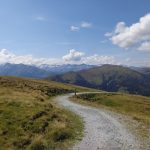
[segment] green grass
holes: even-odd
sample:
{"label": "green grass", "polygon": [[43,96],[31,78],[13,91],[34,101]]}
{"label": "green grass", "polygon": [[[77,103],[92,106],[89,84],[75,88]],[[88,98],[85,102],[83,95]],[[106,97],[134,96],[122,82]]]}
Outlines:
{"label": "green grass", "polygon": [[78,138],[82,135],[83,124],[80,118],[74,114],[68,111],[58,107],[53,103],[52,98],[57,95],[72,92],[75,88],[79,91],[88,90],[81,87],[77,87],[69,85],[60,84],[55,82],[51,82],[35,80],[19,78],[9,77],[0,77],[0,150],[5,150],[3,149],[12,150],[65,150],[69,148],[74,142]]}
{"label": "green grass", "polygon": [[150,98],[148,97],[134,95],[119,93],[88,93],[90,94],[85,94],[77,95],[73,100],[80,103],[85,104],[92,106],[99,107],[107,109],[129,116],[133,119],[137,121],[142,124],[140,128],[143,126],[144,127],[144,131],[140,130],[139,131],[144,133],[139,133],[144,135],[149,132],[150,122]]}

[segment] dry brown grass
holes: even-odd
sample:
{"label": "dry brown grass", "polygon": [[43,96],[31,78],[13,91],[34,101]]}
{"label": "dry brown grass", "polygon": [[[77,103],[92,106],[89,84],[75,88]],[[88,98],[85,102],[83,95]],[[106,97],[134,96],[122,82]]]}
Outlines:
{"label": "dry brown grass", "polygon": [[50,149],[64,150],[68,149],[68,147],[72,145],[76,137],[80,136],[82,131],[82,121],[75,115],[63,109],[56,107],[54,103],[51,102],[52,97],[57,95],[66,93],[71,92],[76,88],[79,90],[83,90],[84,88],[69,86],[71,85],[58,84],[60,83],[27,79],[7,77],[0,77],[0,149],[5,150],[3,149],[16,150],[25,150],[23,149],[35,150],[39,149],[41,150]]}

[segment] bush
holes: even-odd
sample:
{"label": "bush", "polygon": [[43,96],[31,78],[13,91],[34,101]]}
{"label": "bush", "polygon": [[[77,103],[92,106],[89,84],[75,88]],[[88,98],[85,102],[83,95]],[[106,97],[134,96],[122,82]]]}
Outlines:
{"label": "bush", "polygon": [[53,138],[55,142],[60,142],[70,138],[71,134],[71,132],[70,134],[68,130],[61,129],[63,130],[56,131],[54,134],[54,138]]}

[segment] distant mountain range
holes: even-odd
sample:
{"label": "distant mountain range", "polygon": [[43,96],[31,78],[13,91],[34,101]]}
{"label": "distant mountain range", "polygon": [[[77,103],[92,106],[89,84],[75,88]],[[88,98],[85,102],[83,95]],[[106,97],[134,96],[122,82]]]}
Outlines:
{"label": "distant mountain range", "polygon": [[49,76],[51,73],[43,69],[41,69],[37,67],[28,65],[20,64],[13,64],[7,63],[5,64],[1,64],[0,67],[0,75],[3,76],[12,76],[23,77],[38,78],[43,78]]}
{"label": "distant mountain range", "polygon": [[69,83],[83,86],[88,87],[110,91],[114,92],[119,91],[129,92],[129,93],[145,95],[150,96],[150,68],[146,67],[141,68],[135,67],[128,67],[112,65],[106,65],[98,66],[82,64],[78,65],[74,64],[52,65],[43,65],[36,67],[38,66],[19,64],[13,64],[8,63],[4,64],[0,64],[0,76],[16,76],[20,77],[41,78],[45,78],[49,80],[52,80],[60,82]]}
{"label": "distant mountain range", "polygon": [[150,67],[140,67],[142,68],[138,67],[129,67],[132,69],[144,74],[150,77]]}
{"label": "distant mountain range", "polygon": [[87,87],[89,87],[103,90],[115,92],[118,91],[128,92],[134,94],[138,94],[150,96],[150,83],[149,70],[150,68],[132,68],[114,65],[102,65],[102,66],[91,68],[86,70],[82,70],[77,72],[71,72],[65,73],[61,75],[58,75],[50,77],[48,79],[60,82],[69,83]]}
{"label": "distant mountain range", "polygon": [[1,64],[0,67],[0,75],[3,76],[15,76],[22,77],[39,78],[46,78],[47,76],[51,76],[53,75],[65,73],[71,71],[79,71],[84,69],[88,69],[94,67],[93,65],[80,64],[80,65],[69,64],[59,65],[42,65],[37,67],[37,66],[21,64],[13,64],[8,63],[4,64]]}
{"label": "distant mountain range", "polygon": [[96,65],[81,64],[70,64],[56,65],[44,65],[46,64],[39,66],[40,68],[45,70],[49,72],[52,72],[54,74],[60,74],[72,71],[76,72],[82,70],[89,69],[95,67]]}

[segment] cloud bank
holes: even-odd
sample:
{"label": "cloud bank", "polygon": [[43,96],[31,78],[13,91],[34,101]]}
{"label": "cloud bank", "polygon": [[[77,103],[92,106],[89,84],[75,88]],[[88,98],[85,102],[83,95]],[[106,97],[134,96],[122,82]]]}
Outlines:
{"label": "cloud bank", "polygon": [[0,50],[0,64],[8,63],[17,64],[21,64],[32,65],[39,66],[43,64],[52,65],[70,64],[84,64],[82,63],[89,64],[93,64],[97,65],[104,64],[118,64],[118,63],[115,57],[111,56],[100,55],[94,54],[96,55],[86,56],[83,52],[73,49],[69,50],[69,53],[63,56],[61,57],[63,58],[36,58],[31,55],[17,55],[5,49],[1,49],[3,50]]}
{"label": "cloud bank", "polygon": [[140,51],[149,51],[150,53],[150,13],[140,18],[138,22],[131,25],[132,26],[127,26],[125,22],[120,22],[116,24],[115,30],[110,33],[109,32],[104,35],[107,36],[108,36],[112,42],[114,44],[122,48],[128,49],[133,48]]}
{"label": "cloud bank", "polygon": [[[69,52],[60,58],[36,58],[31,55],[17,55],[11,52],[6,49],[2,49],[1,51],[0,49],[0,64],[10,63],[15,64],[22,64],[38,66],[45,64],[48,65],[53,65],[72,64],[89,64],[93,65],[110,64],[120,65],[137,66],[149,66],[150,68],[150,60],[149,58],[141,59],[135,59],[127,58],[121,59],[113,56],[101,55],[96,54],[89,56],[82,52],[74,49],[69,50]],[[144,45],[145,49],[148,46],[149,48],[149,45],[145,45],[147,46]]]}
{"label": "cloud bank", "polygon": [[16,55],[12,53],[6,49],[2,49],[1,51],[0,49],[0,64],[8,63],[17,64],[21,64],[34,65],[38,65],[36,66],[43,64],[51,64],[49,65],[54,64],[61,63],[61,60],[54,58],[48,58],[50,59],[44,58],[35,58],[31,55]]}

